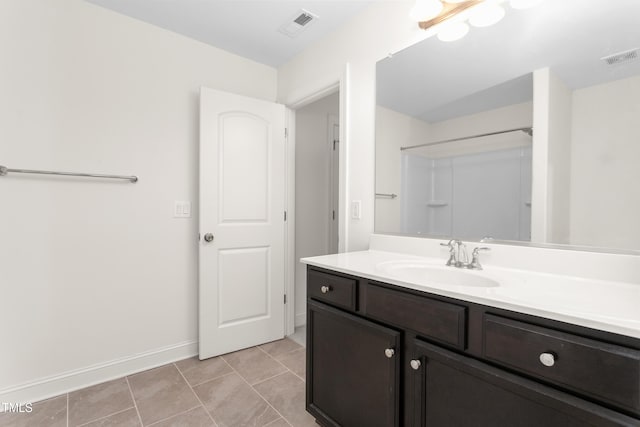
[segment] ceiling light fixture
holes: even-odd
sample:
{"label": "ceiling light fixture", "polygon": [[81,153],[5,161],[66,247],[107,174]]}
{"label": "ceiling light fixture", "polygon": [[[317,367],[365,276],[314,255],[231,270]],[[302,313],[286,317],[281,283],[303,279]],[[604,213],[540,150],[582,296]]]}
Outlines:
{"label": "ceiling light fixture", "polygon": [[[449,41],[457,40],[465,36],[469,30],[469,26],[464,21],[468,20],[469,24],[475,27],[485,27],[495,24],[505,16],[506,12],[502,4],[507,0],[417,0],[410,14],[411,19],[417,22],[421,29],[427,30],[442,24],[436,31],[440,40]],[[509,0],[513,8],[521,8],[534,6],[543,0]],[[443,25],[448,21],[448,25]]]}
{"label": "ceiling light fixture", "polygon": [[411,19],[417,22],[426,21],[430,20],[438,16],[441,12],[444,6],[440,0],[417,0],[414,6],[410,12]]}
{"label": "ceiling light fixture", "polygon": [[485,3],[478,6],[473,12],[469,19],[470,24],[475,27],[485,27],[493,25],[502,19],[505,15],[505,9],[496,3]]}
{"label": "ceiling light fixture", "polygon": [[426,30],[434,26],[444,22],[470,8],[481,4],[484,0],[471,0],[461,1],[457,3],[438,0],[441,4],[442,7],[440,13],[430,19],[424,20],[419,20],[418,24],[421,29]]}
{"label": "ceiling light fixture", "polygon": [[447,25],[440,30],[437,35],[438,39],[442,41],[448,42],[457,40],[463,38],[467,34],[469,30],[469,26],[464,22],[454,22]]}
{"label": "ceiling light fixture", "polygon": [[515,9],[525,9],[530,8],[536,6],[543,1],[541,0],[511,0],[510,3],[511,7]]}

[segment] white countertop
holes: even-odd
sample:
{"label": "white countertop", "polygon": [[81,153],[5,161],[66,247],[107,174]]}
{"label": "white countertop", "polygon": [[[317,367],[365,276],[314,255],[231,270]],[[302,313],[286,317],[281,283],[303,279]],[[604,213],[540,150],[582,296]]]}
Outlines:
{"label": "white countertop", "polygon": [[600,280],[485,265],[482,271],[463,270],[465,274],[474,275],[478,279],[487,279],[497,281],[499,286],[461,286],[414,279],[410,276],[397,274],[388,266],[416,263],[420,265],[432,265],[437,269],[448,268],[457,270],[453,267],[444,267],[445,259],[418,256],[400,253],[369,250],[305,258],[301,259],[303,263],[344,273],[434,294],[556,320],[633,337],[640,339],[640,286],[636,283]]}

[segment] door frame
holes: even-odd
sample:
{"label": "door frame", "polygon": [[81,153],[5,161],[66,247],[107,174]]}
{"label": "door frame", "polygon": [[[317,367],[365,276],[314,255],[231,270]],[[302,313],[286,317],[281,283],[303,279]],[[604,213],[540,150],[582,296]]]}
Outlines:
{"label": "door frame", "polygon": [[287,221],[285,227],[285,287],[287,298],[287,305],[285,309],[285,335],[293,335],[295,328],[295,265],[300,261],[295,259],[295,110],[314,102],[335,92],[339,92],[339,121],[340,125],[339,134],[339,179],[338,188],[339,192],[338,229],[339,240],[338,253],[346,252],[348,248],[346,243],[348,230],[347,217],[348,196],[347,173],[348,122],[347,111],[348,99],[347,95],[349,72],[349,64],[345,64],[344,70],[337,78],[319,86],[309,89],[292,101],[285,103],[286,109],[285,125],[287,129],[287,137],[285,141],[286,161],[285,180],[286,184],[285,197],[285,203],[287,214]]}
{"label": "door frame", "polygon": [[[337,252],[340,239],[334,221],[338,221],[337,225],[339,226],[339,217],[338,219],[340,205],[339,200],[339,160],[340,148],[339,117],[330,113],[327,118],[327,142],[329,181],[329,197],[328,202],[329,210],[326,215],[327,221],[327,246],[329,253],[333,253]],[[338,135],[334,135],[334,127],[338,125]],[[337,151],[336,148],[336,141],[337,143]]]}

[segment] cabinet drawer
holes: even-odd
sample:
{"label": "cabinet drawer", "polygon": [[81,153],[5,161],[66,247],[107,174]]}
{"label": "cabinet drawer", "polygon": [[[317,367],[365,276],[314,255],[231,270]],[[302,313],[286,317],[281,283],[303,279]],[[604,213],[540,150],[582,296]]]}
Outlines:
{"label": "cabinet drawer", "polygon": [[483,353],[486,358],[519,371],[556,384],[632,412],[636,415],[640,415],[640,351],[504,318],[487,314],[484,319]]}
{"label": "cabinet drawer", "polygon": [[339,306],[351,310],[355,310],[356,292],[356,280],[314,270],[309,269],[307,276],[307,293],[308,297],[323,301],[333,305]]}
{"label": "cabinet drawer", "polygon": [[414,331],[423,337],[432,339],[459,349],[464,349],[466,342],[466,307],[416,295],[390,289],[369,283],[365,288],[361,310],[368,316],[404,328]]}
{"label": "cabinet drawer", "polygon": [[623,427],[640,426],[640,420],[625,415],[597,404],[490,365],[480,361],[416,340],[414,344],[415,350],[413,362],[419,362],[409,371],[416,384],[415,393],[416,420],[411,426],[470,427],[486,426],[495,427]]}

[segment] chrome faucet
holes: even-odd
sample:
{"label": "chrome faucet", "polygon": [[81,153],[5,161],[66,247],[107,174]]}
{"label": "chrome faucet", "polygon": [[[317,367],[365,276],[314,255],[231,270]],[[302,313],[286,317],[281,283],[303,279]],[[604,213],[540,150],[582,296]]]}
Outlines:
{"label": "chrome faucet", "polygon": [[479,261],[479,252],[482,251],[487,251],[491,250],[490,248],[486,247],[476,247],[472,252],[472,260],[470,264],[468,264],[468,269],[482,270],[482,267]]}
{"label": "chrome faucet", "polygon": [[447,262],[446,263],[447,266],[456,266],[457,262],[457,248],[459,241],[452,239],[447,243],[440,243],[441,246],[444,246],[449,248],[449,258]]}
{"label": "chrome faucet", "polygon": [[466,245],[462,241],[454,239],[450,239],[448,243],[440,243],[441,246],[445,246],[449,248],[449,258],[446,264],[448,266],[453,266],[459,268],[463,268],[468,262],[468,256],[466,250]]}
{"label": "chrome faucet", "polygon": [[449,258],[446,263],[447,266],[452,266],[458,268],[464,268],[469,269],[482,270],[482,267],[479,261],[479,251],[487,251],[491,249],[487,247],[476,247],[472,252],[472,259],[469,263],[466,246],[461,240],[452,239],[445,243],[440,243],[441,246],[449,247]]}

